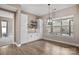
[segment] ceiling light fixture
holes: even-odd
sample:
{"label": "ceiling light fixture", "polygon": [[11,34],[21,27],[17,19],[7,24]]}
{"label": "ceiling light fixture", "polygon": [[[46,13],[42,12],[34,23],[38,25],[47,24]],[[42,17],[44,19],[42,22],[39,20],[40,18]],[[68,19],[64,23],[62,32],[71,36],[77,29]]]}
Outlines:
{"label": "ceiling light fixture", "polygon": [[50,4],[48,4],[48,7],[49,11],[47,12],[49,12],[48,16],[49,14],[48,19],[50,24],[52,25],[52,20],[56,19],[55,18],[55,11],[56,9],[54,5],[53,6]]}

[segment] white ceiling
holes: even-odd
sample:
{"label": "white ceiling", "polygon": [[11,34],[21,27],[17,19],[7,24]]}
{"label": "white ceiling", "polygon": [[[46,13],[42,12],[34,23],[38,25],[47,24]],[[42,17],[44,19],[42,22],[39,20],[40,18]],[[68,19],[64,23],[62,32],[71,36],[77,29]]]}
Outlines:
{"label": "white ceiling", "polygon": [[[49,13],[48,10],[49,12],[48,5],[49,4],[21,4],[22,10],[23,10],[30,13],[34,14],[38,16],[41,16]],[[56,9],[56,11],[66,8],[74,6],[73,4],[55,4],[50,6],[52,7],[51,8],[54,6]]]}

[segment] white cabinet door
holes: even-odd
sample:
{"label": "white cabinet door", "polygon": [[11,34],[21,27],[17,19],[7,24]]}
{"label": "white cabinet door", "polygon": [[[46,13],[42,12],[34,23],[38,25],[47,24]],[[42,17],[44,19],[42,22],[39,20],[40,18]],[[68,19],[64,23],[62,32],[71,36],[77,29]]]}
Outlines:
{"label": "white cabinet door", "polygon": [[28,41],[28,37],[27,28],[28,16],[24,14],[21,14],[21,43],[27,43]]}

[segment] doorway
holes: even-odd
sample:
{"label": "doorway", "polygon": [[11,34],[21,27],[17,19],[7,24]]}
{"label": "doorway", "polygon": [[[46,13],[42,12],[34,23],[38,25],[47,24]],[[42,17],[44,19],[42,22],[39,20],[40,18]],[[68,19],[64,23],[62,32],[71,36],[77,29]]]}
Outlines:
{"label": "doorway", "polygon": [[14,43],[14,20],[10,18],[5,17],[1,17],[0,15],[0,46],[2,46]]}

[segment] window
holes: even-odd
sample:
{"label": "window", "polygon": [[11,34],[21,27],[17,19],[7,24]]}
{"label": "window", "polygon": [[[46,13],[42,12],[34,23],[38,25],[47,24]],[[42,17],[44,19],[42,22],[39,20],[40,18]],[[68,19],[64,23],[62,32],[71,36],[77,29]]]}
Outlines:
{"label": "window", "polygon": [[46,25],[47,23],[46,30],[47,32],[51,33],[52,31],[52,21],[51,20],[47,20],[47,21]]}
{"label": "window", "polygon": [[53,31],[52,29],[53,33],[54,34],[56,35],[61,34],[61,20],[53,20]]}
{"label": "window", "polygon": [[66,35],[64,36],[69,35],[70,35],[69,30],[69,19],[65,19],[65,21],[63,18],[62,23],[62,27],[61,32],[62,30],[62,35]]}
{"label": "window", "polygon": [[7,31],[8,27],[8,22],[6,21],[1,21],[1,27],[2,33],[2,37],[7,37],[8,29]]}
{"label": "window", "polygon": [[51,21],[47,20],[46,31],[46,32],[51,33],[57,35],[72,36],[73,30],[73,18],[72,17],[70,18],[66,18],[54,20]]}

